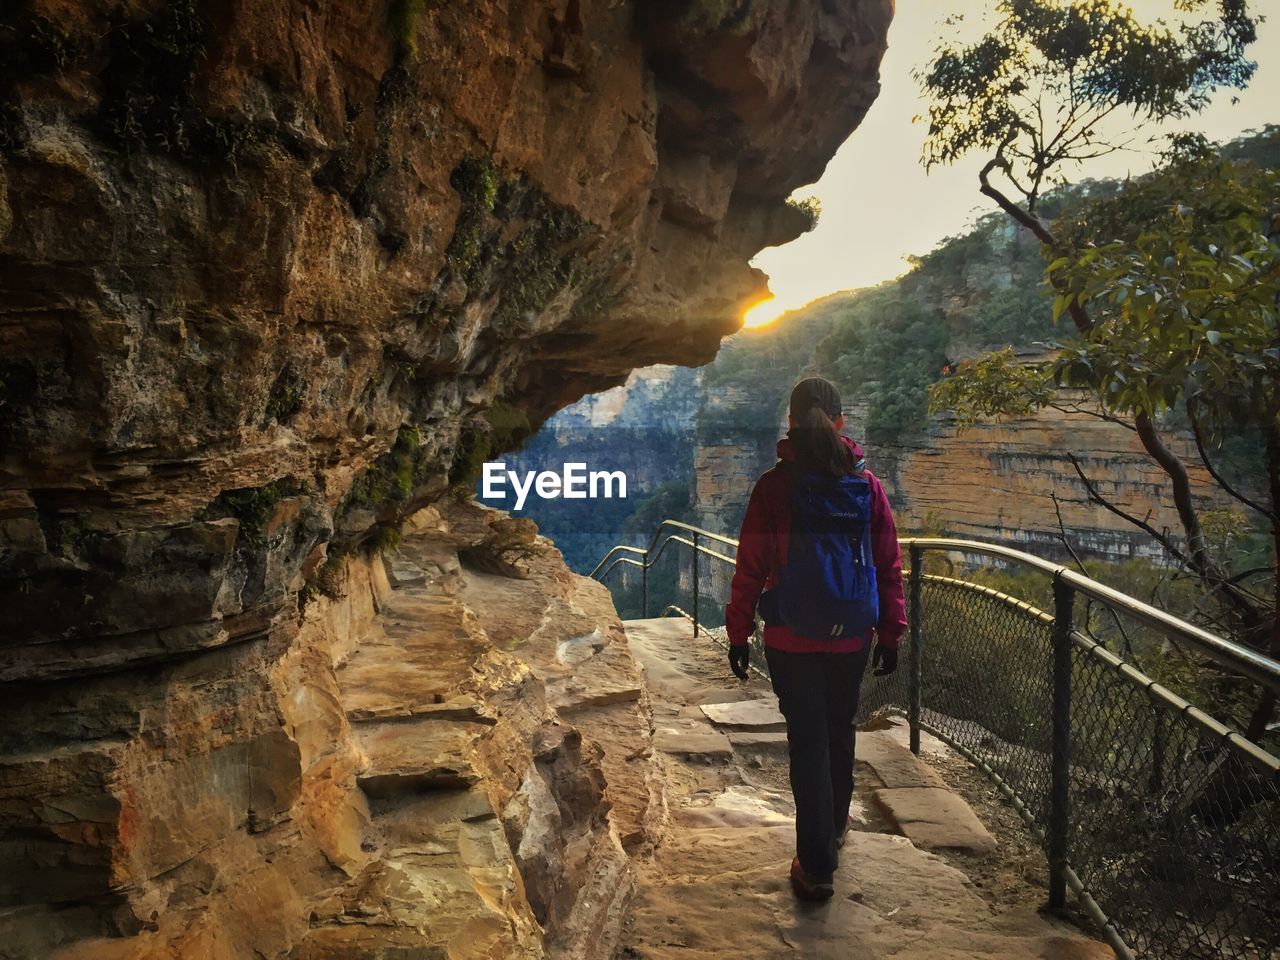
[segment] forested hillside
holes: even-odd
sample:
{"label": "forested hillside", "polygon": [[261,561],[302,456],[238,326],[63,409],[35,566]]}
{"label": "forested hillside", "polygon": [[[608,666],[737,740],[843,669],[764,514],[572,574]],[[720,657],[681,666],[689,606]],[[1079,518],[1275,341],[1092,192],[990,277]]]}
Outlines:
{"label": "forested hillside", "polygon": [[[753,480],[773,463],[775,442],[785,429],[785,401],[791,384],[808,372],[829,376],[842,387],[850,433],[865,444],[872,467],[889,482],[903,528],[954,532],[1011,542],[1043,554],[1065,558],[1053,495],[1077,532],[1072,546],[1085,555],[1112,560],[1154,555],[1136,530],[1088,503],[1062,451],[1075,449],[1127,504],[1158,510],[1161,480],[1143,467],[1122,429],[1077,412],[1046,411],[1040,417],[980,426],[958,437],[949,415],[928,413],[928,388],[943,377],[947,365],[1005,345],[1028,357],[1044,356],[1065,331],[1053,323],[1040,246],[1003,217],[992,213],[912,262],[902,277],[873,288],[834,294],[786,315],[769,327],[741,331],[725,341],[718,355],[680,390],[668,393],[640,381],[612,396],[609,404],[623,404],[617,424],[644,422],[646,432],[605,427],[592,436],[590,448],[597,452],[614,443],[627,446],[626,463],[648,464],[628,503],[605,506],[589,535],[567,527],[556,501],[532,501],[526,510],[567,552],[574,567],[587,570],[606,541],[643,542],[659,514],[695,517],[711,528],[735,533]],[[598,400],[589,398],[551,421],[531,449],[564,460],[573,452],[564,440]],[[1280,127],[1271,127],[1221,148],[1227,158],[1280,167]],[[1042,201],[1041,214],[1058,217],[1086,200],[1109,196],[1119,188],[1114,181],[1089,181],[1055,190]],[[1248,444],[1234,439],[1225,454],[1233,469],[1248,473]],[[991,503],[993,475],[1020,487],[1018,495]],[[1176,413],[1167,423],[1176,435],[1180,425]],[[1065,395],[1062,406],[1069,411],[1074,399]],[[1017,478],[1039,477],[1032,487]]]}

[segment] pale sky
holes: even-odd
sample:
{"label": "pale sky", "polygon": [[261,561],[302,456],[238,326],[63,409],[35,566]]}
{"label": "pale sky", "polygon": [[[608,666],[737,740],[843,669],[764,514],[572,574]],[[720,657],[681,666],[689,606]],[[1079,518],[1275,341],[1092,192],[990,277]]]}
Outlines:
{"label": "pale sky", "polygon": [[[763,250],[752,263],[770,275],[775,300],[754,310],[747,321],[765,321],[828,293],[875,284],[906,272],[906,255],[927,253],[943,238],[959,233],[977,216],[994,208],[978,191],[977,172],[982,163],[977,154],[952,167],[936,167],[927,177],[919,159],[926,126],[911,119],[926,110],[911,71],[927,62],[938,37],[942,18],[961,11],[971,14],[983,5],[971,0],[899,0],[881,70],[882,91],[860,127],[840,149],[817,184],[797,191],[795,196],[817,195],[823,206],[818,228],[785,246]],[[1182,125],[1220,141],[1280,119],[1280,7],[1271,0],[1255,0],[1255,9],[1273,13],[1259,28],[1259,38],[1249,52],[1259,65],[1252,82],[1233,106],[1230,92],[1221,93],[1209,109]],[[1094,161],[1080,172],[1080,177],[1122,176],[1150,169],[1150,153],[1125,152]],[[1131,5],[1143,17],[1172,16],[1173,0],[1134,0]]]}

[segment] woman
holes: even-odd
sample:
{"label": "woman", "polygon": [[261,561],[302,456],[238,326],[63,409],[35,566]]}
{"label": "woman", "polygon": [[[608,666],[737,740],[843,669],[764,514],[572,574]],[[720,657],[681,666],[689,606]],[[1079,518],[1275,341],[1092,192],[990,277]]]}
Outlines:
{"label": "woman", "polygon": [[893,517],[882,485],[865,467],[859,445],[840,434],[844,424],[838,392],[830,381],[815,377],[799,381],[790,395],[788,436],[777,443],[778,464],[759,478],[752,492],[744,518],[726,621],[733,673],[745,680],[757,608],[764,622],[765,653],[774,690],[787,723],[791,782],[796,808],[796,856],[791,867],[791,885],[801,898],[819,900],[831,897],[839,847],[843,845],[853,791],[854,729],[861,680],[874,644],[874,673],[883,676],[896,670],[899,645],[906,626],[899,551]]}

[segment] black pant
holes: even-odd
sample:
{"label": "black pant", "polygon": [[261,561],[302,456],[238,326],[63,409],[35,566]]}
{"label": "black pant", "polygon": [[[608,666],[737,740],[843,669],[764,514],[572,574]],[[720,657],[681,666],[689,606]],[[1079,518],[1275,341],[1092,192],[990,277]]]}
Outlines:
{"label": "black pant", "polygon": [[870,646],[856,653],[792,653],[765,648],[772,684],[787,724],[790,765],[790,780],[796,807],[796,847],[801,866],[810,877],[820,882],[830,881],[837,865],[836,839],[847,820],[852,797],[855,739],[853,720],[858,708],[860,684],[870,655]]}

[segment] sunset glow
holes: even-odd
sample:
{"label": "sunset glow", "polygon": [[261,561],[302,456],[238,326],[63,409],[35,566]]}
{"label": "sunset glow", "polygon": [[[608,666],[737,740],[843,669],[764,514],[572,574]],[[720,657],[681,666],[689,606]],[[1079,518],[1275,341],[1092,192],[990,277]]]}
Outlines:
{"label": "sunset glow", "polygon": [[757,303],[746,310],[743,316],[743,329],[759,328],[771,324],[787,310],[778,298],[770,297]]}

